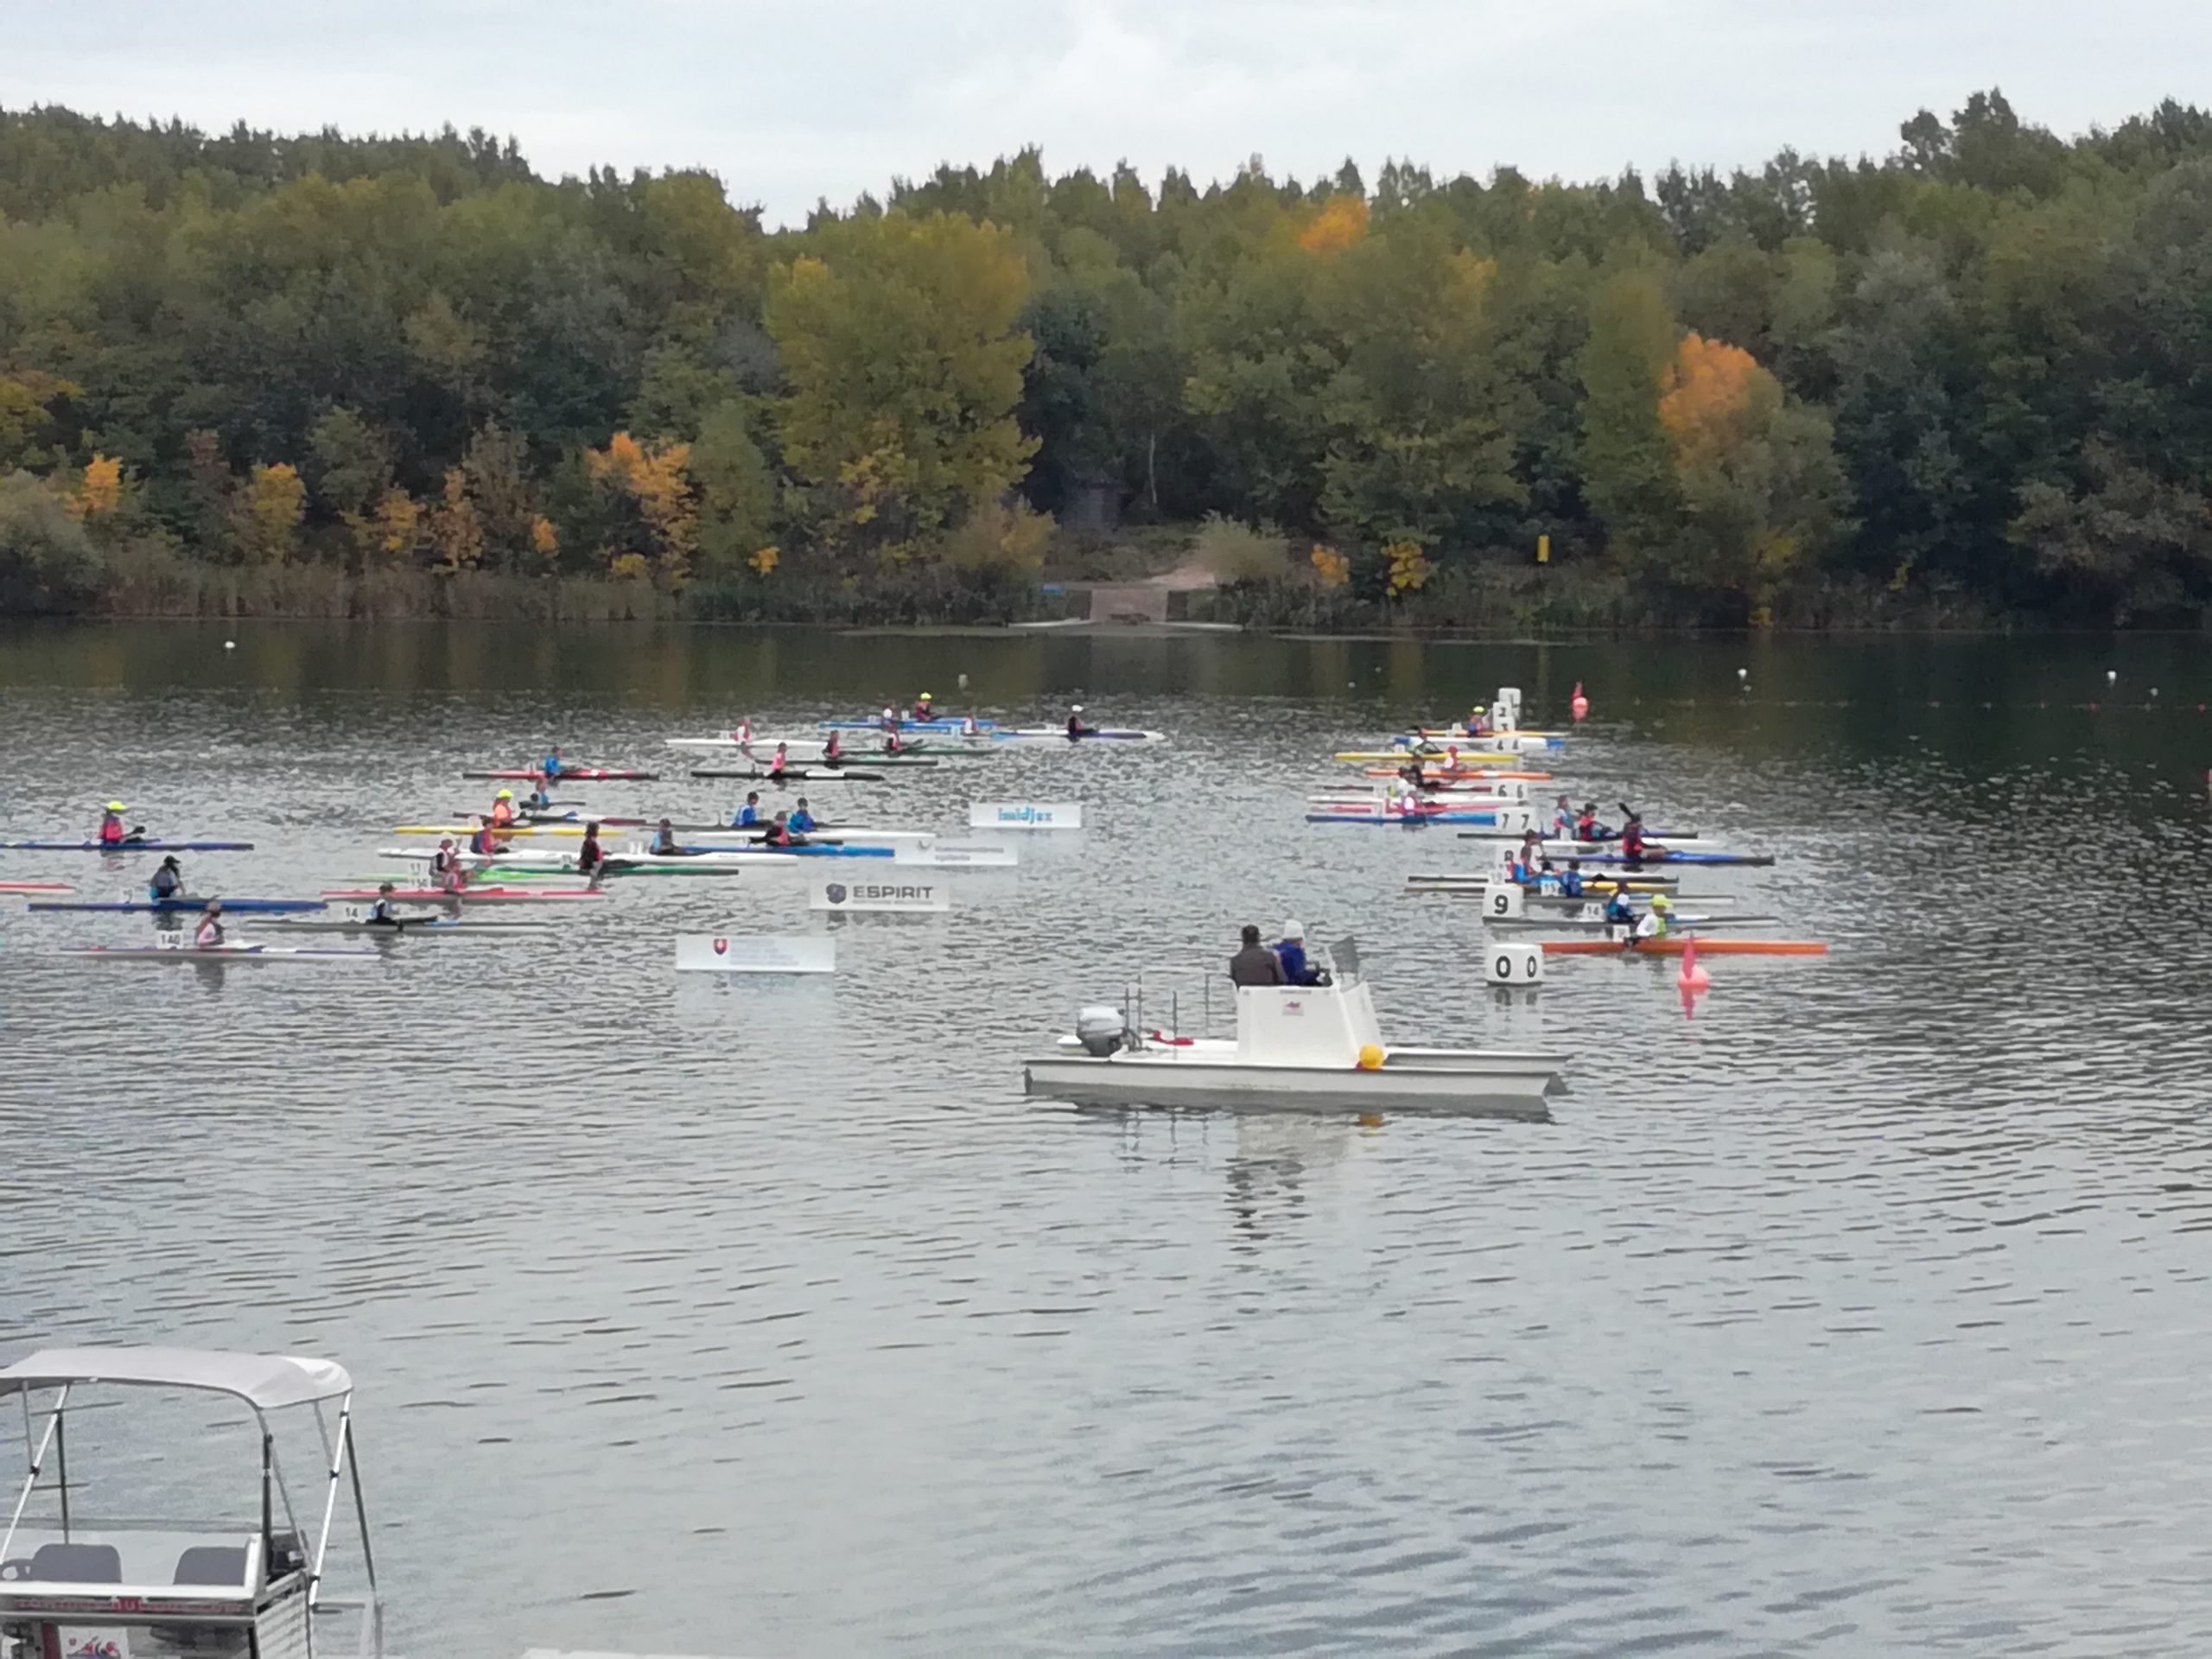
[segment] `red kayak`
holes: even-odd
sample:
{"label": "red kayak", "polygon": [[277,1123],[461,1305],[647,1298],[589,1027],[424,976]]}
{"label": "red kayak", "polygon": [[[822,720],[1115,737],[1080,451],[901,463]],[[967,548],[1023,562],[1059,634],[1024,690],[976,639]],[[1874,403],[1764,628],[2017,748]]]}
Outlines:
{"label": "red kayak", "polygon": [[0,881],[0,893],[72,893],[76,889],[69,884],[53,882],[17,881]]}
{"label": "red kayak", "polygon": [[[615,768],[569,766],[555,775],[554,782],[586,781],[654,781],[658,774],[650,772]],[[465,772],[461,774],[466,779],[494,780],[536,780],[545,775],[533,769],[512,768],[500,770]]]}
{"label": "red kayak", "polygon": [[[441,889],[396,889],[388,896],[397,901],[413,903],[433,902],[499,902],[561,901],[605,898],[605,893],[596,888],[554,888],[476,886],[452,893]],[[330,900],[372,901],[385,895],[374,888],[325,889],[321,896]]]}

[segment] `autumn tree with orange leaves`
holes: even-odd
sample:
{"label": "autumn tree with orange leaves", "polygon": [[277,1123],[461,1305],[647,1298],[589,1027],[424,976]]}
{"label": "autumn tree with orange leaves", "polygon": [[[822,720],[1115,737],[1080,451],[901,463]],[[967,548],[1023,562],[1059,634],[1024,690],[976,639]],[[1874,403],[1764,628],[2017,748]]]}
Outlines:
{"label": "autumn tree with orange leaves", "polygon": [[662,440],[642,445],[626,431],[618,431],[603,449],[586,451],[584,459],[590,476],[615,510],[612,517],[613,532],[596,551],[609,574],[623,579],[649,578],[662,588],[679,588],[687,579],[696,545],[697,504],[686,473],[690,445]]}

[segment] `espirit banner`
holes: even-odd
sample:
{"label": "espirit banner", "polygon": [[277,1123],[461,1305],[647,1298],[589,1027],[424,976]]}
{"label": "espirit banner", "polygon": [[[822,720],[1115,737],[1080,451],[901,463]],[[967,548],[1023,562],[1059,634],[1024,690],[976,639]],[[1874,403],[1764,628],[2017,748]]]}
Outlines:
{"label": "espirit banner", "polygon": [[949,910],[949,894],[942,882],[926,880],[881,880],[817,875],[810,885],[810,909],[822,912],[880,912],[917,913],[940,913]]}

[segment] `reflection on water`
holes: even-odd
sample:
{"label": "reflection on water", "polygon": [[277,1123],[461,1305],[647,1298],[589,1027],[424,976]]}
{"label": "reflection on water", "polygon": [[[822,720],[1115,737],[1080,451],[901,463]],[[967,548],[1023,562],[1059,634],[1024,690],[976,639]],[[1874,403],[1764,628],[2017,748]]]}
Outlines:
{"label": "reflection on water", "polygon": [[[6,915],[0,946],[0,1351],[42,1339],[168,1341],[327,1351],[353,1366],[398,1652],[554,1646],[711,1652],[2193,1652],[2207,1643],[2203,1233],[2212,1228],[2203,1001],[2212,974],[2207,653],[2195,639],[1467,645],[270,626],[79,628],[18,632],[0,645],[0,821],[12,835],[83,825],[110,795],[162,827],[240,834],[264,851],[187,863],[232,893],[289,895],[370,871],[388,826],[473,806],[458,771],[561,742],[580,760],[663,761],[659,739],[753,714],[764,730],[968,676],[983,705],[1050,717],[1068,697],[1178,739],[1156,752],[1038,750],[852,791],[851,817],[950,827],[974,797],[1083,800],[1092,828],[1027,843],[1018,871],[959,873],[950,916],[851,918],[832,982],[676,982],[671,933],[808,931],[803,875],[636,883],[550,935],[401,944],[363,965],[199,970],[68,963],[50,946],[141,937],[140,918]],[[1401,893],[1404,874],[1468,862],[1451,835],[1302,824],[1319,754],[1514,683],[1553,715],[1579,678],[1597,702],[1572,785],[1782,855],[1775,869],[1696,875],[1836,947],[1823,962],[1720,959],[1691,1020],[1666,965],[1573,959],[1533,997],[1482,988],[1471,906]],[[1392,1035],[1567,1051],[1572,1086],[1545,1122],[1080,1112],[1021,1100],[1019,1060],[1145,963],[1216,964],[1241,924],[1299,916],[1319,935],[1357,932]],[[143,880],[138,861],[8,854],[2,876],[68,878],[105,897]],[[691,815],[729,797],[682,779],[590,798]]]}

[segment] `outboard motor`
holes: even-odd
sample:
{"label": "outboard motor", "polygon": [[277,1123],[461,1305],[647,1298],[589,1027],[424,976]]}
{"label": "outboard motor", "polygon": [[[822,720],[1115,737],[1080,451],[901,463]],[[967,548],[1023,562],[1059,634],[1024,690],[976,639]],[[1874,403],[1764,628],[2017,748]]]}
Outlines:
{"label": "outboard motor", "polygon": [[1076,1022],[1076,1035],[1084,1050],[1094,1058],[1104,1058],[1111,1056],[1122,1047],[1127,1035],[1122,1014],[1118,1009],[1105,1006],[1090,1006],[1079,1009]]}

